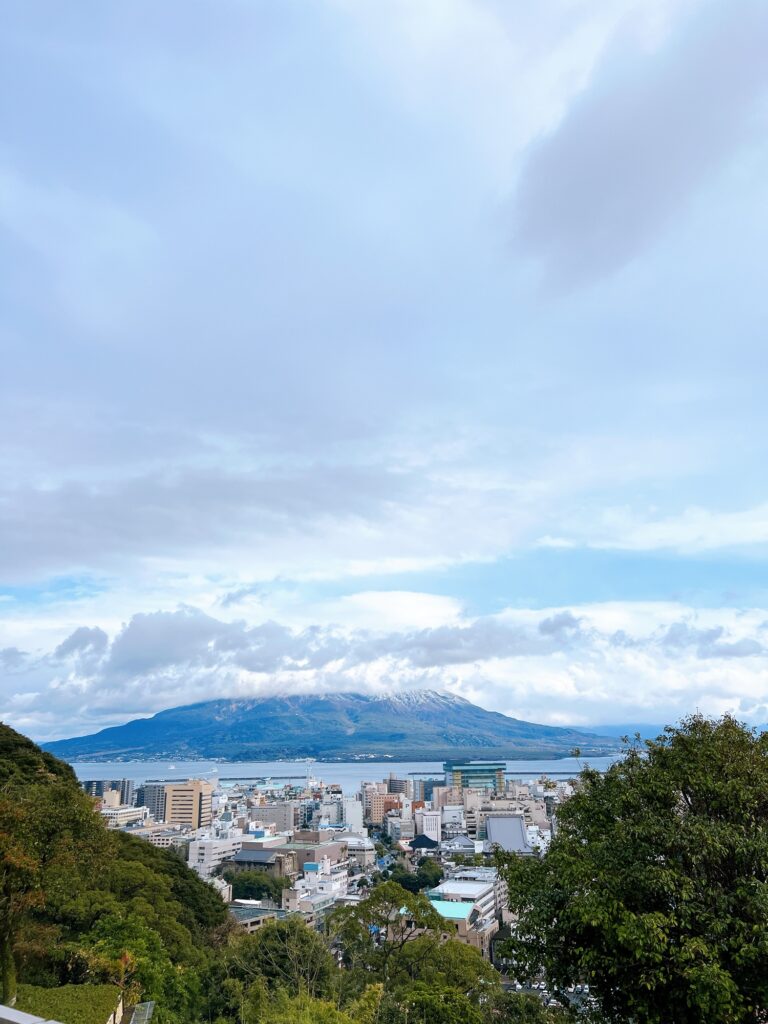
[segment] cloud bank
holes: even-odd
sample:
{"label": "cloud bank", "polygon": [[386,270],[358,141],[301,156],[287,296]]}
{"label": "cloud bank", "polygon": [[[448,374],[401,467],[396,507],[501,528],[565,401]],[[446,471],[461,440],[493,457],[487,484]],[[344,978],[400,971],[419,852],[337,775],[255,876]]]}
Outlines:
{"label": "cloud bank", "polygon": [[443,688],[514,716],[549,723],[596,724],[614,720],[673,720],[697,708],[715,715],[729,710],[754,722],[765,714],[768,661],[768,624],[762,612],[693,612],[680,606],[652,605],[602,605],[537,612],[509,610],[476,618],[451,615],[451,621],[420,629],[347,628],[331,623],[297,629],[272,621],[223,620],[192,606],[134,615],[111,639],[98,627],[80,627],[50,652],[38,656],[11,650],[2,651],[5,688],[0,714],[10,722],[45,739],[68,733],[67,719],[92,730],[179,704],[214,698],[278,692],[385,691],[424,687]]}

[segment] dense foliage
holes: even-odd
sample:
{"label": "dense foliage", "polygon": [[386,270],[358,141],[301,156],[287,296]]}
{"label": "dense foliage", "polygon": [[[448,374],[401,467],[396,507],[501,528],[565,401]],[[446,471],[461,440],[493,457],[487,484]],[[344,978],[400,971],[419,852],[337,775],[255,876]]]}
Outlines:
{"label": "dense foliage", "polygon": [[56,760],[7,727],[0,724],[0,959],[3,1001],[14,1003],[18,980],[40,986],[88,983],[119,985],[128,996],[159,1000],[160,1020],[194,1016],[204,969],[219,933],[227,929],[227,913],[218,895],[183,864],[177,855],[121,833],[108,831],[69,767]]}
{"label": "dense foliage", "polygon": [[116,985],[102,984],[67,985],[55,988],[47,988],[25,984],[19,984],[17,1009],[37,1016],[47,1020],[51,1019],[64,1021],[68,1024],[104,1024],[115,1010],[122,992]]}
{"label": "dense foliage", "polygon": [[265,872],[256,870],[241,871],[225,870],[221,873],[223,877],[231,886],[233,899],[250,899],[261,900],[266,899],[274,901],[277,906],[281,905],[283,889],[290,886],[290,880],[284,877],[280,878],[273,878]]}
{"label": "dense foliage", "polygon": [[428,858],[422,858],[415,872],[406,870],[403,866],[398,865],[390,872],[390,880],[394,881],[410,892],[414,893],[436,887],[443,877],[443,870],[437,862]]}
{"label": "dense foliage", "polygon": [[594,987],[607,1020],[651,1024],[739,1024],[768,1018],[768,734],[756,735],[728,717],[716,723],[696,715],[642,747],[637,745],[605,774],[585,770],[578,793],[558,811],[558,832],[545,859],[498,858],[510,890],[510,906],[521,916],[510,954],[532,974],[542,970],[565,992],[567,984],[587,979]]}

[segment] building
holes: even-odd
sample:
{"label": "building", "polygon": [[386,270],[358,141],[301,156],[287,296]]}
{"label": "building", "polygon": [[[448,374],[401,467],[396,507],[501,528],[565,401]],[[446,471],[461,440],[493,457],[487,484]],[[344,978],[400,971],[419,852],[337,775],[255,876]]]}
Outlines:
{"label": "building", "polygon": [[384,822],[385,830],[388,836],[395,842],[407,841],[413,839],[415,835],[415,824],[413,819],[402,818],[399,814],[390,813],[386,817]]}
{"label": "building", "polygon": [[428,893],[430,899],[471,904],[478,910],[481,916],[495,916],[500,913],[501,908],[497,906],[496,875],[478,880],[465,877],[452,877],[444,880]]}
{"label": "building", "polygon": [[523,856],[535,856],[536,850],[530,843],[523,814],[504,814],[498,813],[488,815],[485,822],[488,840],[493,846],[497,846],[505,852],[513,852]]}
{"label": "building", "polygon": [[445,880],[427,894],[434,908],[445,920],[453,923],[456,938],[478,949],[486,959],[490,959],[492,940],[499,930],[499,919],[502,909],[498,903],[500,890],[497,874],[491,868],[487,874],[476,878],[454,877]]}
{"label": "building", "polygon": [[401,779],[394,775],[394,773],[390,773],[387,782],[387,791],[392,794],[400,794],[412,798],[413,789],[411,780]]}
{"label": "building", "polygon": [[114,807],[102,807],[101,814],[108,828],[119,828],[145,821],[148,813],[146,808],[142,807],[122,806]]}
{"label": "building", "polygon": [[248,849],[244,847],[231,858],[223,862],[224,868],[235,872],[252,871],[260,871],[274,878],[293,877],[298,873],[298,869],[296,852],[282,847],[272,847],[261,849]]}
{"label": "building", "polygon": [[364,818],[362,801],[353,796],[345,796],[342,801],[343,807],[343,821],[346,829],[352,832],[361,833],[363,830]]}
{"label": "building", "polygon": [[391,794],[373,793],[370,798],[370,821],[374,824],[381,824],[385,816],[389,811],[394,810],[399,811],[402,805],[403,797],[398,794]]}
{"label": "building", "polygon": [[495,867],[487,866],[474,866],[462,867],[451,872],[450,881],[465,881],[482,883],[494,886],[496,912],[496,916],[501,918],[502,922],[507,922],[512,918],[508,906],[508,892],[506,882]]}
{"label": "building", "polygon": [[415,818],[416,834],[425,835],[438,844],[442,835],[442,815],[440,810],[430,810],[423,809],[415,811]]}
{"label": "building", "polygon": [[192,840],[189,845],[188,852],[188,865],[203,878],[210,878],[216,868],[223,862],[230,859],[241,850],[243,843],[243,834],[231,835],[226,832],[219,836]]}
{"label": "building", "polygon": [[505,776],[506,766],[504,762],[496,761],[485,761],[465,760],[463,761],[448,761],[444,762],[445,779],[446,785],[462,791],[468,788],[476,788],[490,790],[497,792],[503,792],[505,787]]}
{"label": "building", "polygon": [[147,807],[152,817],[158,822],[164,822],[166,818],[166,783],[159,781],[147,781],[136,790],[136,805]]}
{"label": "building", "polygon": [[471,903],[458,901],[447,901],[434,899],[432,905],[446,923],[446,930],[443,934],[443,938],[454,938],[479,950],[485,959],[491,959],[493,937],[499,932],[499,921],[493,916],[483,917]]}
{"label": "building", "polygon": [[263,905],[262,901],[236,900],[229,907],[229,912],[242,931],[250,934],[256,931],[269,921],[285,917],[285,913],[273,907],[267,907]]}
{"label": "building", "polygon": [[290,851],[296,854],[298,870],[303,873],[306,863],[310,862],[321,863],[326,856],[332,866],[343,865],[345,871],[348,866],[348,850],[346,842],[340,838],[331,830],[296,830],[291,840],[279,848]]}
{"label": "building", "polygon": [[323,799],[315,811],[314,820],[324,823],[328,826],[335,826],[344,824],[344,807],[342,801],[338,799]]}
{"label": "building", "polygon": [[296,881],[293,887],[284,891],[283,896],[284,906],[287,911],[301,912],[315,924],[320,920],[321,916],[347,895],[348,889],[348,875],[346,864],[333,864],[325,857],[319,862],[305,861],[303,876]]}
{"label": "building", "polygon": [[208,781],[193,779],[183,783],[166,784],[165,800],[166,798],[165,819],[169,824],[180,824],[189,825],[192,829],[207,828],[212,824],[212,804],[213,786]]}
{"label": "building", "polygon": [[298,815],[299,804],[293,800],[262,805],[256,808],[256,818],[266,824],[273,824],[277,832],[285,832],[290,831],[297,827],[300,823]]}
{"label": "building", "polygon": [[135,803],[134,781],[130,779],[122,779],[120,780],[88,780],[82,782],[83,789],[91,796],[102,798],[109,792],[118,792],[117,804],[131,806]]}
{"label": "building", "polygon": [[349,863],[361,870],[373,867],[376,862],[376,851],[374,842],[367,836],[344,832],[336,837],[346,843]]}
{"label": "building", "polygon": [[447,837],[465,834],[466,829],[465,814],[463,804],[450,804],[442,807],[441,812],[441,828]]}

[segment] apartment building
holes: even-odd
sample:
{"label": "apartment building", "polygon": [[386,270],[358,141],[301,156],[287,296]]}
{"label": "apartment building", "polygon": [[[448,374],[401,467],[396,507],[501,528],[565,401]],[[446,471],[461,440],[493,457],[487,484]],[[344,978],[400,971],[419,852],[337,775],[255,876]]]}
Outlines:
{"label": "apartment building", "polygon": [[381,824],[385,816],[389,811],[394,810],[399,811],[402,805],[403,797],[397,794],[391,794],[373,793],[370,799],[370,821],[374,824]]}
{"label": "apartment building", "polygon": [[291,831],[301,824],[299,816],[299,803],[293,799],[264,805],[255,809],[255,820],[274,825],[276,831],[281,832]]}

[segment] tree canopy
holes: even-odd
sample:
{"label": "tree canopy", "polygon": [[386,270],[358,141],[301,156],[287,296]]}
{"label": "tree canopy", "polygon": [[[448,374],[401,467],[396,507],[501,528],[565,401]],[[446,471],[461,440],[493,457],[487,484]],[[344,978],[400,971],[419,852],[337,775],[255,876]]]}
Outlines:
{"label": "tree canopy", "polygon": [[738,1024],[762,1020],[768,1008],[768,736],[757,735],[727,716],[716,723],[696,715],[641,746],[638,742],[604,774],[588,769],[582,773],[579,789],[559,810],[557,832],[546,856],[537,860],[497,854],[498,863],[508,882],[510,908],[520,916],[508,952],[529,975],[542,971],[563,993],[571,982],[589,981],[598,997],[606,1020],[653,1024]]}
{"label": "tree canopy", "polygon": [[120,985],[127,994],[162,1000],[157,1021],[189,1018],[203,968],[218,932],[226,929],[227,911],[218,894],[198,877],[171,851],[158,849],[143,840],[107,830],[91,799],[82,791],[71,768],[42,751],[24,737],[0,723],[0,961],[3,1001],[14,1004],[19,974],[24,982],[45,986],[88,983]]}

